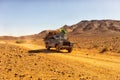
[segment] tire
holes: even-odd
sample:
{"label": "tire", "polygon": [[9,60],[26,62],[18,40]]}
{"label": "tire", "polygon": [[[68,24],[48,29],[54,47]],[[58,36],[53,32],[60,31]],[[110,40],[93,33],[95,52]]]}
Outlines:
{"label": "tire", "polygon": [[50,50],[50,47],[48,46],[46,46],[47,50]]}
{"label": "tire", "polygon": [[58,44],[56,47],[56,51],[59,52],[60,50],[60,48]]}
{"label": "tire", "polygon": [[70,54],[72,52],[72,48],[69,48],[68,51]]}

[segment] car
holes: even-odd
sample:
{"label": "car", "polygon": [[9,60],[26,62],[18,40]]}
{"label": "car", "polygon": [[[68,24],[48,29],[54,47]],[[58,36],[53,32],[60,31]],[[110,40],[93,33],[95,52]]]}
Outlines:
{"label": "car", "polygon": [[72,52],[73,47],[73,43],[68,40],[67,36],[63,33],[61,32],[57,33],[53,31],[52,31],[48,33],[44,39],[45,46],[47,50],[50,50],[52,48],[56,48],[56,51],[60,52],[59,51],[64,49],[68,50],[69,53]]}

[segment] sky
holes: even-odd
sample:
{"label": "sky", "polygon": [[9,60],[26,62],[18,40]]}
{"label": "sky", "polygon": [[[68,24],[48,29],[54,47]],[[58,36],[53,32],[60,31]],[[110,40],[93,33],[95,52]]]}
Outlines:
{"label": "sky", "polygon": [[27,35],[36,34],[44,30],[53,29],[57,29],[65,25],[72,25],[77,23],[81,21],[82,20],[100,20],[105,19],[120,20],[120,0],[0,0],[0,36],[18,36]]}

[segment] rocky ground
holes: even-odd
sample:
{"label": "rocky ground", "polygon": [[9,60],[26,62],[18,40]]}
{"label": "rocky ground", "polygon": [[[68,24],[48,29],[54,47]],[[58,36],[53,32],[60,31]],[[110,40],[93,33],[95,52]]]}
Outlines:
{"label": "rocky ground", "polygon": [[114,55],[102,54],[98,53],[95,51],[82,50],[78,49],[74,49],[72,53],[67,53],[64,51],[57,53],[54,49],[50,51],[47,51],[42,45],[38,45],[25,43],[22,44],[10,43],[2,41],[0,43],[0,80],[120,80],[120,55],[118,54]]}

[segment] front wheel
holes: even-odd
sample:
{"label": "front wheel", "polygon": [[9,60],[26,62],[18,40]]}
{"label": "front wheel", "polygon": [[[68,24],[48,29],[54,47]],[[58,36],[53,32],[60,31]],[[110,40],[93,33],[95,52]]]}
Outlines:
{"label": "front wheel", "polygon": [[72,48],[69,48],[68,51],[70,54],[72,52]]}
{"label": "front wheel", "polygon": [[46,46],[47,50],[50,50],[50,46]]}
{"label": "front wheel", "polygon": [[59,52],[60,50],[60,48],[58,44],[56,47],[56,51]]}

